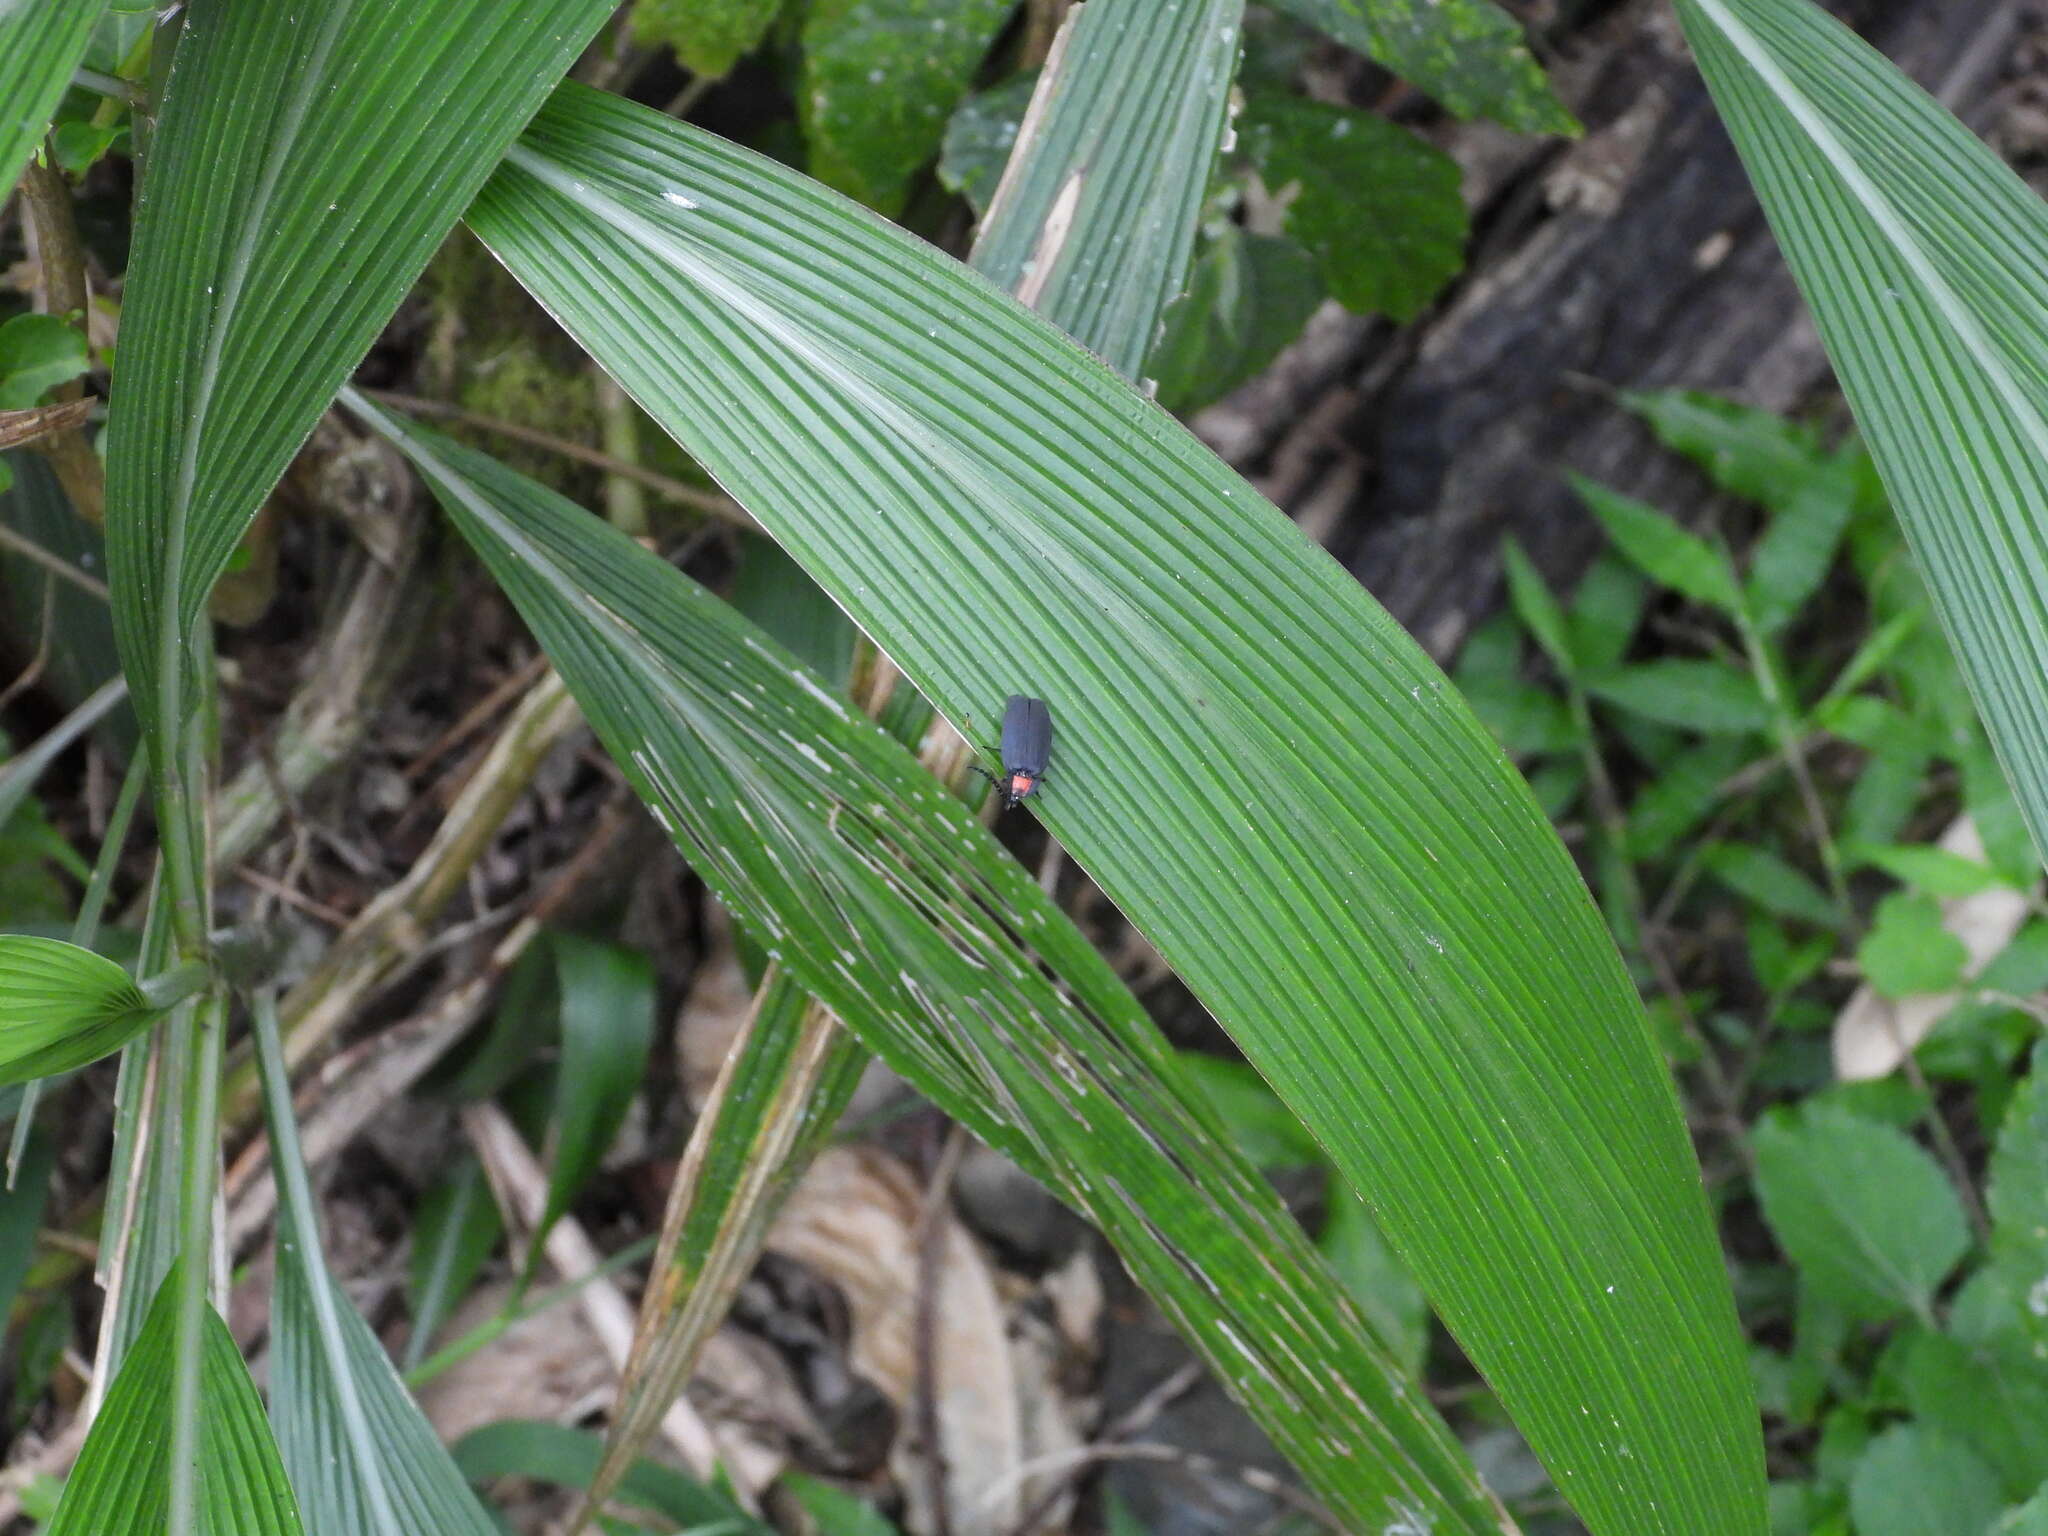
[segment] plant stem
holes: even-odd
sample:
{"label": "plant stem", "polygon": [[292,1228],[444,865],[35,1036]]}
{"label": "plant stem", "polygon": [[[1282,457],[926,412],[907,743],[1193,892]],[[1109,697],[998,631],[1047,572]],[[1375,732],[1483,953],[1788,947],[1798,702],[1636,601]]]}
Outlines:
{"label": "plant stem", "polygon": [[601,1264],[569,1281],[543,1291],[494,1316],[404,1372],[403,1379],[409,1388],[417,1389],[442,1372],[485,1347],[517,1325],[572,1298],[588,1286],[652,1254],[657,1240],[651,1235],[638,1240],[606,1258]]}
{"label": "plant stem", "polygon": [[200,1518],[198,1474],[204,1418],[201,1397],[201,1381],[211,1273],[214,1181],[219,1148],[218,1120],[221,1052],[226,1009],[222,999],[210,996],[184,1006],[175,1027],[190,1032],[191,1063],[181,1140],[183,1162],[180,1207],[181,1245],[176,1277],[177,1303],[171,1410],[172,1434],[168,1530],[175,1536],[186,1536],[204,1529]]}
{"label": "plant stem", "polygon": [[1854,910],[1849,897],[1840,856],[1805,755],[1806,728],[1793,711],[1780,683],[1778,668],[1745,603],[1737,606],[1735,616],[1750,667],[1772,716],[1774,733],[1780,753],[1793,779],[1820,858],[1831,895],[1845,925],[1853,921]]}

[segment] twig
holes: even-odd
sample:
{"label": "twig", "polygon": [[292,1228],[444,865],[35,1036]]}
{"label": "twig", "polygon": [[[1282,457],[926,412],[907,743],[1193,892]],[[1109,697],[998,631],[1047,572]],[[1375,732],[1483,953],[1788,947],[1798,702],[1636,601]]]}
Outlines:
{"label": "twig", "polygon": [[0,692],[0,710],[36,684],[47,666],[51,655],[56,606],[53,575],[44,578],[37,650],[26,668]]}
{"label": "twig", "polygon": [[[1161,1380],[1095,1438],[1093,1445],[1112,1446],[1131,1440],[1150,1427],[1162,1411],[1204,1379],[1205,1369],[1200,1360],[1190,1360]],[[1011,1536],[1034,1536],[1073,1482],[1073,1474],[1081,1470],[1085,1462],[1053,1478],[1012,1529]],[[1018,1483],[1028,1480],[1018,1468]],[[1004,1479],[1003,1488],[1007,1489],[1010,1480]]]}
{"label": "twig", "polygon": [[10,528],[0,526],[0,546],[42,566],[73,585],[103,601],[109,600],[109,589],[105,584]]}
{"label": "twig", "polygon": [[336,929],[346,929],[350,921],[349,915],[302,893],[290,885],[243,864],[236,866],[234,873],[240,879],[291,907],[303,912]]}
{"label": "twig", "polygon": [[1925,1117],[1935,1149],[1955,1188],[1974,1234],[1980,1243],[1988,1243],[1991,1235],[1991,1223],[1967,1163],[1940,1108],[1939,1103],[1912,1049],[1901,1050],[1901,1069],[1911,1085],[1923,1098],[1927,1106]]}
{"label": "twig", "polygon": [[416,782],[426,771],[480,728],[499,716],[509,701],[532,686],[550,665],[545,653],[539,653],[496,685],[423,752],[402,770],[402,777]]}
{"label": "twig", "polygon": [[[466,1104],[460,1112],[461,1122],[504,1209],[531,1229],[540,1218],[545,1205],[546,1176],[509,1118],[489,1101]],[[617,1371],[622,1371],[630,1354],[633,1334],[633,1310],[615,1285],[596,1279],[579,1290],[577,1300]],[[664,1431],[694,1476],[710,1478],[720,1457],[710,1430],[685,1397],[678,1397],[663,1416]],[[562,1216],[543,1238],[549,1261],[565,1281],[578,1281],[600,1266],[602,1259],[574,1216]]]}
{"label": "twig", "polygon": [[389,391],[363,390],[364,396],[409,414],[448,419],[570,458],[609,473],[636,480],[665,498],[754,532],[759,526],[738,504],[721,493],[702,489],[577,442],[516,423],[474,412],[458,405]]}
{"label": "twig", "polygon": [[414,556],[422,521],[409,478],[393,470],[384,480],[393,497],[388,545],[397,558],[384,562],[363,546],[345,602],[322,636],[314,661],[269,741],[261,744],[255,758],[215,795],[215,866],[225,868],[244,862],[267,837],[291,799],[354,751],[387,687],[402,665],[419,627],[405,620],[419,566]]}
{"label": "twig", "polygon": [[[296,1071],[322,1047],[358,1007],[427,942],[427,929],[464,880],[555,745],[581,722],[581,713],[558,676],[550,673],[534,686],[446,816],[430,845],[402,880],[379,895],[351,922],[313,972],[289,993],[281,1007],[287,1063]],[[260,1096],[252,1064],[244,1063],[230,1074],[224,1097],[228,1125],[241,1130],[253,1125]]]}
{"label": "twig", "polygon": [[[19,183],[24,214],[22,221],[31,259],[37,267],[44,312],[62,317],[77,313],[82,319],[90,304],[84,257],[70,192],[60,172],[31,158]],[[104,523],[105,481],[102,463],[81,429],[75,428],[40,438],[31,446],[49,460],[76,514],[96,526]],[[79,400],[83,394],[83,382],[73,379],[55,388],[57,403]]]}

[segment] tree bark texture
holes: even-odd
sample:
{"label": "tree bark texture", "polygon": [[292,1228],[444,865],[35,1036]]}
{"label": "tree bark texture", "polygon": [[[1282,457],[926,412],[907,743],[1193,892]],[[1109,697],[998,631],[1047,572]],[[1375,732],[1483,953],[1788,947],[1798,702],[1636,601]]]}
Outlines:
{"label": "tree bark texture", "polygon": [[[1578,142],[1524,139],[1485,124],[1452,125],[1436,137],[1463,164],[1475,229],[1468,270],[1429,315],[1404,329],[1326,308],[1269,373],[1197,418],[1196,430],[1330,549],[1441,660],[1500,600],[1500,544],[1512,534],[1555,581],[1570,582],[1601,545],[1597,528],[1566,485],[1565,470],[1579,470],[1697,525],[1710,510],[1710,489],[1612,401],[1613,389],[1677,387],[1717,391],[1772,410],[1796,410],[1829,386],[1822,347],[1665,0],[1630,0],[1563,45],[1551,76],[1588,131]],[[1859,0],[1833,8],[1981,134],[2015,111],[2015,61],[2039,51],[2039,0]]]}

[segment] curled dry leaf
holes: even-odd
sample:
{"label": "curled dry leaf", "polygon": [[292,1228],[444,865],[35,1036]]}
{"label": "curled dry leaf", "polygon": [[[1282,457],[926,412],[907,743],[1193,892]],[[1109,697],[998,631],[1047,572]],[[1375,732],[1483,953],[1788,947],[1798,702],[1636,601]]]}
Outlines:
{"label": "curled dry leaf", "polygon": [[[1892,1072],[1964,995],[1956,990],[1888,1000],[1867,983],[1860,986],[1835,1019],[1831,1050],[1838,1079],[1847,1082],[1880,1078]],[[2028,894],[2002,885],[1941,903],[1943,926],[1961,941],[1968,955],[1963,975],[1973,977],[2007,946],[2030,911]],[[1945,851],[1973,861],[1983,861],[1986,852],[1972,820],[1960,816],[1944,833],[1938,846]]]}
{"label": "curled dry leaf", "polygon": [[[950,1527],[956,1536],[993,1536],[1011,1529],[1040,1492],[1026,1465],[1080,1443],[1072,1415],[1055,1410],[1045,1362],[1013,1350],[1010,1322],[995,1274],[975,1241],[946,1208],[936,1213],[942,1250],[928,1316],[936,1329],[934,1369]],[[904,1426],[917,1422],[917,1336],[921,1300],[918,1253],[925,1192],[902,1164],[872,1148],[834,1148],[819,1156],[769,1233],[767,1245],[837,1284],[847,1300],[851,1321],[853,1366],[895,1402]],[[906,1529],[916,1534],[933,1530],[929,1474],[907,1429],[898,1435],[890,1466],[910,1501]],[[1025,1397],[1041,1399],[1026,1412]]]}

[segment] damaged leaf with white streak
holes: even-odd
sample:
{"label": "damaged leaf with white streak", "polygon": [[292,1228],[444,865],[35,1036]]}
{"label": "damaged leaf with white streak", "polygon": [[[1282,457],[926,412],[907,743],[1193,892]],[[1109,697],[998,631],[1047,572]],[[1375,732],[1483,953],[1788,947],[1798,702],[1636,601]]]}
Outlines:
{"label": "damaged leaf with white streak", "polygon": [[1438,1536],[1496,1530],[1505,1517],[1434,1410],[1416,1393],[1263,1178],[1229,1146],[1129,991],[1033,880],[899,744],[824,688],[731,609],[631,540],[493,460],[356,406],[405,450],[561,670],[609,753],[713,891],[803,988],[931,1099],[1087,1215],[1324,1501],[1351,1525],[1375,1529],[1393,1510],[1433,1524]]}

